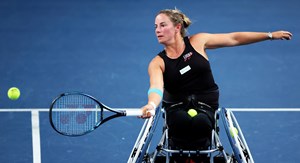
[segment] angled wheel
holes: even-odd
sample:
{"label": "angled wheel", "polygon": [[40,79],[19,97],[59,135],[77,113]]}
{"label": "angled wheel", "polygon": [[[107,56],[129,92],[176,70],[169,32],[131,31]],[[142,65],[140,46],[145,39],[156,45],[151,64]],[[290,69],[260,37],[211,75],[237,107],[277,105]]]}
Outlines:
{"label": "angled wheel", "polygon": [[231,146],[232,147],[235,158],[238,163],[254,163],[254,161],[250,151],[243,134],[241,129],[232,111],[228,110],[229,109],[222,108],[221,111],[221,116],[224,126],[225,130]]}

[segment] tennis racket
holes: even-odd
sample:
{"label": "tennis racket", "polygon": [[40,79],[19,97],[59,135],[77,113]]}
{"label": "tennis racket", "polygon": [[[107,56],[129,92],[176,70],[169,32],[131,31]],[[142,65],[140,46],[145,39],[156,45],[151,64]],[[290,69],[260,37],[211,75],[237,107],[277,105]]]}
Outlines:
{"label": "tennis racket", "polygon": [[[247,144],[241,129],[232,111],[228,110],[229,109],[222,108],[221,111],[222,114],[221,115],[225,130],[230,143],[233,150],[234,156],[238,163],[254,163],[254,161],[249,148]],[[232,130],[235,128],[237,130],[237,134],[232,132],[236,132]]]}
{"label": "tennis racket", "polygon": [[[138,116],[142,115],[142,111],[139,109],[127,109],[121,110],[117,109],[113,109],[107,106],[100,102],[95,98],[89,95],[84,93],[74,92],[64,93],[55,98],[50,107],[49,115],[50,123],[54,130],[60,134],[67,136],[79,136],[84,135],[93,131],[101,125],[110,120],[114,118],[125,116]],[[151,110],[150,114],[154,115],[156,111]]]}

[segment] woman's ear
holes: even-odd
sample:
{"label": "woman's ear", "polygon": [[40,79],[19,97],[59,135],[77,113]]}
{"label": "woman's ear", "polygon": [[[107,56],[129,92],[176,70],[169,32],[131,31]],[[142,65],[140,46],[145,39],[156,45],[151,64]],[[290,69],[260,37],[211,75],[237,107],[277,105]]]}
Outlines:
{"label": "woman's ear", "polygon": [[179,22],[175,27],[176,32],[179,32],[180,34],[182,26]]}

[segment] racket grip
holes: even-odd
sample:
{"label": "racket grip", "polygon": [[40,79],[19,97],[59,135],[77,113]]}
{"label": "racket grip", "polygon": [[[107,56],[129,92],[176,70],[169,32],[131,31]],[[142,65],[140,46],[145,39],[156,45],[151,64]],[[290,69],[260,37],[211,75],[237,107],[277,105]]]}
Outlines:
{"label": "racket grip", "polygon": [[[142,114],[142,110],[140,109],[127,109],[126,112],[126,116],[141,116]],[[151,115],[155,115],[155,110],[154,109],[152,110],[147,111],[151,113]]]}

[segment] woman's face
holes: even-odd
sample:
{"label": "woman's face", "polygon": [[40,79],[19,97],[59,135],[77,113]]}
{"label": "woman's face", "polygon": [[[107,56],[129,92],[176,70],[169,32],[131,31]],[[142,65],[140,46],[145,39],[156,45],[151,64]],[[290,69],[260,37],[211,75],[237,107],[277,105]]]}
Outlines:
{"label": "woman's face", "polygon": [[159,43],[163,44],[167,44],[174,40],[176,32],[178,32],[178,30],[171,21],[169,17],[165,14],[160,14],[156,16],[155,21],[155,32]]}

